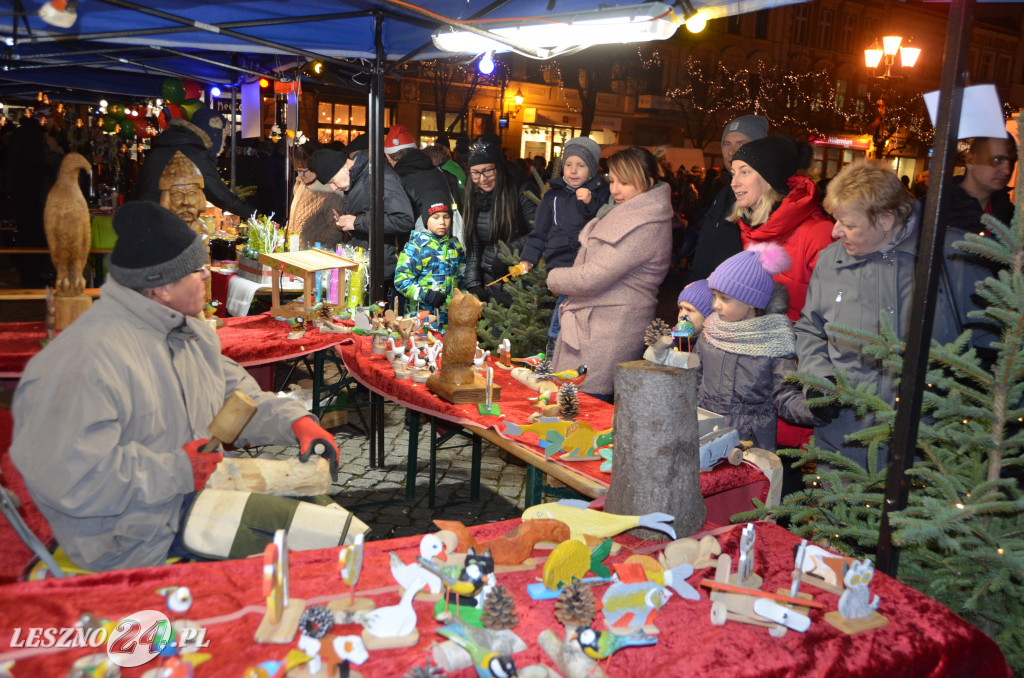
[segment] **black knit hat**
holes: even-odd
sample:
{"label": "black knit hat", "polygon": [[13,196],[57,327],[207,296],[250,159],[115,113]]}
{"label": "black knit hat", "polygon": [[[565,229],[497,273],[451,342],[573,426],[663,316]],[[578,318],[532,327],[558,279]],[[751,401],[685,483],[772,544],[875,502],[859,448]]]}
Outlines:
{"label": "black knit hat", "polygon": [[147,201],[135,201],[127,203],[115,213],[113,226],[118,238],[108,260],[108,272],[119,284],[138,290],[157,287],[172,283],[195,271],[207,262],[208,251],[199,234],[191,229],[184,221],[169,210],[156,203]]}
{"label": "black knit hat", "polygon": [[325,186],[336,176],[348,160],[348,155],[342,152],[329,149],[319,149],[313,153],[310,163],[310,168],[315,174],[318,181]]}
{"label": "black knit hat", "polygon": [[500,137],[492,134],[483,134],[476,138],[470,145],[470,153],[467,165],[470,167],[477,165],[493,163],[497,165],[504,162],[504,156],[502,150]]}
{"label": "black knit hat", "polygon": [[360,151],[369,151],[369,138],[368,134],[361,134],[351,140],[351,141],[346,147],[346,152],[350,154]]}
{"label": "black knit hat", "polygon": [[797,141],[786,135],[776,134],[745,143],[734,155],[732,162],[743,161],[756,171],[779,195],[785,195],[789,192],[788,181],[798,170],[809,167],[813,152],[809,144],[803,141]]}

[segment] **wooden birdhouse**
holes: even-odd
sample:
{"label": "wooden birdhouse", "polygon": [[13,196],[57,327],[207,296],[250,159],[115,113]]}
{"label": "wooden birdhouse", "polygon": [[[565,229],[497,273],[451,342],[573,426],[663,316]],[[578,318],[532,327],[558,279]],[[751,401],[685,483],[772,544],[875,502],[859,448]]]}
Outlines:
{"label": "wooden birdhouse", "polygon": [[[337,269],[346,271],[359,269],[357,263],[326,251],[312,249],[295,252],[259,254],[259,262],[272,268],[275,273],[272,277],[272,305],[271,312],[272,316],[291,317],[303,317],[310,313],[314,305],[314,284],[316,272]],[[282,305],[280,298],[280,278],[282,273],[287,273],[303,280],[303,290],[301,299]]]}

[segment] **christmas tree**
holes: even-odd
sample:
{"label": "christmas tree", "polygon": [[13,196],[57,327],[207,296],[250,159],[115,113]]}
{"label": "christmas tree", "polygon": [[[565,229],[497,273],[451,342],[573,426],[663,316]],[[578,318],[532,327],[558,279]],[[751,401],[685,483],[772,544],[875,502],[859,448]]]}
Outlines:
{"label": "christmas tree", "polygon": [[[508,308],[492,299],[487,302],[482,311],[482,315],[477,327],[480,346],[493,352],[503,338],[509,338],[514,356],[530,356],[545,351],[548,341],[548,334],[555,299],[546,286],[546,269],[543,259],[527,273],[510,279],[501,284],[504,290],[512,299],[512,303]],[[504,242],[500,242],[499,260],[511,266],[519,263],[519,251],[511,252]]]}
{"label": "christmas tree", "polygon": [[[997,263],[999,274],[978,284],[976,291],[988,306],[975,314],[1001,326],[996,359],[989,366],[970,345],[970,331],[945,346],[932,341],[914,467],[907,472],[911,487],[907,509],[890,513],[894,545],[900,549],[898,579],[936,599],[983,630],[998,643],[1016,675],[1024,671],[1024,495],[1014,474],[1024,463],[1024,301],[1024,189],[1018,181],[1015,214],[1008,226],[986,215],[982,220],[992,236],[969,235],[955,247]],[[877,467],[877,451],[890,440],[896,409],[865,385],[854,385],[838,372],[835,384],[809,375],[796,374],[797,381],[814,386],[824,394],[819,403],[833,399],[874,416],[876,424],[849,437],[869,446],[868,469],[863,469],[837,454],[809,445],[803,450],[786,450],[787,456],[797,456],[794,468],[816,461],[819,471],[806,477],[808,489],[788,495],[777,508],[759,509],[737,518],[784,519],[795,533],[853,555],[871,554],[877,546],[887,469]],[[834,325],[829,331],[862,341],[865,354],[876,357],[896,375],[902,374],[903,341],[884,317],[881,336]]]}

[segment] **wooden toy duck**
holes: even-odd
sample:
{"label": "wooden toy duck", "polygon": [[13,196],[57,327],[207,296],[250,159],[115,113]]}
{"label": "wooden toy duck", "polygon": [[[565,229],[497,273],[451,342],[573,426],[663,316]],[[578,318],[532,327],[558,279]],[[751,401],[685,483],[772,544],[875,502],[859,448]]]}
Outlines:
{"label": "wooden toy duck", "polygon": [[380,638],[390,638],[409,635],[416,629],[417,616],[412,604],[413,598],[427,584],[421,579],[416,579],[405,591],[400,601],[397,605],[382,607],[366,612],[356,612],[355,619],[370,635]]}
{"label": "wooden toy duck", "polygon": [[486,360],[490,355],[490,351],[484,351],[478,346],[476,350],[475,355],[473,361],[475,367],[481,367],[485,364]]}
{"label": "wooden toy duck", "polygon": [[[390,552],[390,564],[392,575],[396,581],[403,589],[407,589],[418,580],[422,580],[429,589],[432,594],[440,594],[442,587],[442,582],[440,577],[417,563],[404,563],[396,553]],[[420,542],[420,554],[419,558],[433,562],[434,557],[446,560],[445,547],[440,538],[435,534],[426,534]]]}

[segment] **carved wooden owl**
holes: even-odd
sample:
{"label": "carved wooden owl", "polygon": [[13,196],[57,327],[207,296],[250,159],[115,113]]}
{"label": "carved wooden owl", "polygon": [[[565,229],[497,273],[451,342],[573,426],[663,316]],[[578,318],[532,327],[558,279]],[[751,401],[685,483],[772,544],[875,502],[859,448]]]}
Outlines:
{"label": "carved wooden owl", "polygon": [[60,167],[58,177],[48,194],[44,211],[44,228],[52,261],[56,271],[56,296],[77,296],[82,294],[85,287],[85,281],[82,273],[89,253],[91,238],[90,216],[87,203],[79,185],[79,171],[84,170],[91,173],[91,167],[87,159],[78,153],[70,152],[65,155]]}
{"label": "carved wooden owl", "polygon": [[874,565],[868,558],[862,561],[854,561],[844,576],[844,583],[846,589],[840,598],[838,605],[838,610],[842,617],[849,619],[858,619],[867,617],[879,607],[880,597],[876,594],[872,600],[869,586],[874,574]]}

